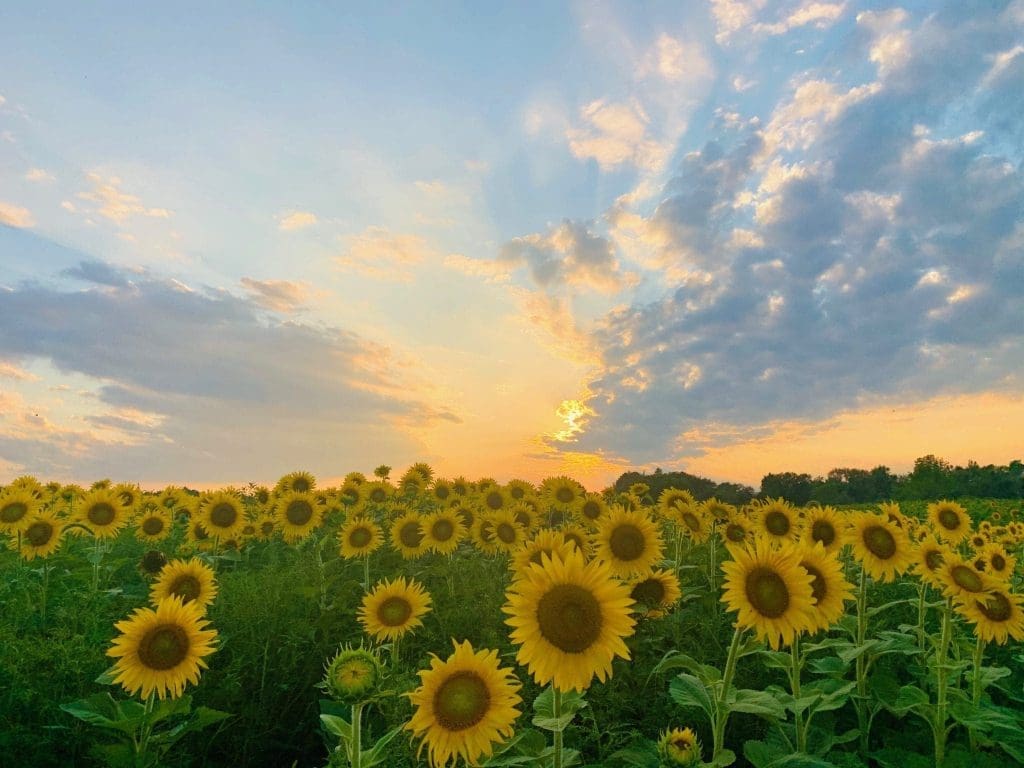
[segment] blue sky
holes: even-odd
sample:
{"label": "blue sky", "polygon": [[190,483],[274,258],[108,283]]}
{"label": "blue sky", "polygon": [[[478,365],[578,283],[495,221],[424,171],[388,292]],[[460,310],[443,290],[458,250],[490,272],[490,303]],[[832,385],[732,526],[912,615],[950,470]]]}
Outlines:
{"label": "blue sky", "polygon": [[25,473],[83,481],[104,475],[156,484],[267,481],[300,466],[327,477],[425,459],[449,475],[539,478],[567,472],[599,486],[627,467],[673,467],[755,483],[767,471],[885,463],[899,470],[929,451],[957,460],[1008,461],[1024,419],[1020,377],[1024,323],[1024,2],[886,3],[715,0],[705,3],[382,4],[370,9],[320,4],[149,5],[42,3],[4,10],[0,49],[0,478]]}

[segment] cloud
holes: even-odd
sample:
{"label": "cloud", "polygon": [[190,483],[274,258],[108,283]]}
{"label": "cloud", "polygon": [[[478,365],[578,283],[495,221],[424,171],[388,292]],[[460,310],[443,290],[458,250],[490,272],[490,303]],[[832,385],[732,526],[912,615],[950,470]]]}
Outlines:
{"label": "cloud", "polygon": [[34,217],[28,209],[13,204],[0,201],[0,225],[4,225],[17,228],[28,228],[34,226],[35,222]]}
{"label": "cloud", "polygon": [[689,80],[704,80],[713,76],[713,68],[702,47],[696,43],[688,43],[663,33],[657,39],[653,47],[642,59],[637,71],[638,76],[643,77],[655,74],[671,83],[678,83]]}
{"label": "cloud", "polygon": [[425,240],[418,235],[393,233],[382,227],[369,227],[361,233],[346,238],[346,251],[334,261],[341,269],[354,272],[363,276],[382,281],[412,282],[413,276],[410,269],[427,259],[440,260],[438,252],[428,246]]}
{"label": "cloud", "polygon": [[566,133],[571,153],[579,159],[594,159],[602,170],[610,170],[627,163],[646,170],[657,170],[666,163],[671,147],[648,136],[649,117],[638,102],[620,103],[599,99],[589,103],[580,110],[581,125],[569,127]]}
{"label": "cloud", "polygon": [[480,259],[468,257],[461,254],[449,254],[443,261],[444,266],[466,275],[483,278],[487,283],[507,283],[511,278],[510,270],[507,266],[490,259]]}
{"label": "cloud", "polygon": [[297,211],[278,215],[278,229],[282,231],[296,231],[316,224],[318,220],[317,216],[313,212]]}
{"label": "cloud", "polygon": [[91,260],[81,262],[77,265],[63,270],[60,275],[69,278],[95,284],[116,287],[125,287],[130,283],[122,270],[106,262]]}
{"label": "cloud", "polygon": [[782,35],[801,27],[812,25],[818,29],[825,29],[837,22],[844,13],[846,2],[822,2],[815,0],[804,0],[798,3],[784,3],[782,11],[776,15],[776,21],[761,20],[762,12],[768,4],[766,0],[711,0],[711,12],[717,28],[716,41],[723,45],[732,42],[732,38],[743,31],[751,35]]}
{"label": "cloud", "polygon": [[166,219],[172,217],[172,212],[164,208],[145,206],[137,196],[121,190],[122,180],[116,177],[105,178],[98,173],[88,173],[87,178],[94,184],[91,191],[77,193],[79,199],[94,203],[100,206],[94,211],[99,215],[111,220],[118,224],[123,224],[135,216]]}
{"label": "cloud", "polygon": [[298,465],[320,473],[335,472],[338,466],[363,466],[375,460],[410,458],[417,450],[408,433],[410,425],[457,417],[416,397],[426,386],[415,378],[415,367],[384,346],[341,329],[275,320],[260,312],[257,302],[210,289],[188,289],[174,281],[145,274],[129,282],[68,292],[31,283],[0,293],[0,355],[11,361],[46,359],[60,372],[93,381],[100,417],[106,426],[125,432],[131,421],[132,442],[114,440],[109,446],[87,445],[75,456],[63,442],[9,428],[0,435],[0,457],[18,464],[30,458],[34,470],[44,474],[74,465],[76,477],[105,476],[133,477],[158,482],[224,482],[225,478],[273,478]]}
{"label": "cloud", "polygon": [[0,359],[0,378],[5,378],[17,381],[37,381],[38,377],[18,366]]}
{"label": "cloud", "polygon": [[242,277],[241,283],[255,303],[264,308],[283,313],[293,313],[303,308],[309,294],[309,287],[306,283],[281,280],[271,280],[261,281],[246,277]]}
{"label": "cloud", "polygon": [[25,173],[24,178],[29,181],[39,183],[46,183],[53,182],[55,178],[52,173],[40,168],[33,168]]}

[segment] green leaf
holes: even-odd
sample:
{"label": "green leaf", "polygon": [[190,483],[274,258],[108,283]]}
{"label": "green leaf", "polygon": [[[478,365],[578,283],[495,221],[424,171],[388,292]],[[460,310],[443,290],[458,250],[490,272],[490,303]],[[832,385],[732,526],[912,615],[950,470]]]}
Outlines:
{"label": "green leaf", "polygon": [[832,711],[839,709],[849,700],[850,695],[856,687],[856,682],[844,683],[838,680],[824,680],[810,688],[821,693],[821,698],[810,708],[813,713]]}
{"label": "green leaf", "polygon": [[636,768],[657,768],[660,764],[660,759],[656,745],[648,741],[642,745],[626,748],[613,753],[609,757],[609,761],[617,761],[627,766],[632,766]]}
{"label": "green leaf", "polygon": [[933,709],[928,694],[917,686],[911,685],[904,685],[899,690],[896,699],[891,708],[894,713],[901,714],[913,710],[921,714],[928,713]]}
{"label": "green leaf", "polygon": [[550,685],[535,698],[533,705],[535,715],[532,720],[533,725],[551,732],[561,732],[566,728],[580,710],[588,705],[582,694],[576,691],[562,692],[560,714],[557,718],[554,712],[554,688]]}
{"label": "green leaf", "polygon": [[725,768],[725,767],[733,764],[736,760],[736,755],[732,750],[726,749],[722,749],[717,757],[705,765],[709,768]]}
{"label": "green leaf", "polygon": [[814,674],[829,676],[837,676],[844,675],[850,664],[835,656],[828,656],[818,659],[813,659],[808,662],[808,667]]}
{"label": "green leaf", "polygon": [[868,616],[871,617],[875,616],[895,606],[913,603],[917,603],[917,597],[896,600],[877,606],[868,608]]}
{"label": "green leaf", "polygon": [[[142,722],[141,714],[137,716],[125,716],[117,701],[107,693],[97,693],[83,699],[67,704],[62,704],[60,708],[67,713],[79,719],[96,726],[128,734],[134,734]],[[125,702],[124,704],[131,704],[136,702]],[[141,705],[137,705],[141,711]]]}
{"label": "green leaf", "polygon": [[347,744],[352,738],[352,728],[350,723],[341,716],[333,715],[321,714],[320,719],[327,731],[340,739]]}
{"label": "green leaf", "polygon": [[529,765],[535,765],[540,755],[548,748],[547,741],[543,734],[533,729],[524,729],[507,742],[490,758],[483,764],[487,768],[500,768],[506,766]]}
{"label": "green leaf", "polygon": [[713,721],[715,707],[708,689],[699,679],[690,674],[682,673],[670,682],[669,692],[672,699],[679,705],[684,707],[700,709],[707,715],[709,722]]}
{"label": "green leaf", "polygon": [[763,649],[760,653],[763,665],[768,668],[784,670],[789,670],[791,665],[791,655],[788,653]]}
{"label": "green leaf", "polygon": [[934,758],[930,755],[926,756],[913,752],[894,747],[890,747],[873,752],[870,756],[883,768],[934,768]]}
{"label": "green leaf", "polygon": [[386,756],[385,751],[387,746],[402,730],[403,726],[398,726],[385,734],[375,742],[374,746],[361,752],[361,765],[365,768],[369,768],[382,762]]}
{"label": "green leaf", "polygon": [[751,689],[734,689],[728,694],[727,701],[729,709],[733,712],[742,712],[779,720],[786,720],[786,706],[774,696],[766,691]]}

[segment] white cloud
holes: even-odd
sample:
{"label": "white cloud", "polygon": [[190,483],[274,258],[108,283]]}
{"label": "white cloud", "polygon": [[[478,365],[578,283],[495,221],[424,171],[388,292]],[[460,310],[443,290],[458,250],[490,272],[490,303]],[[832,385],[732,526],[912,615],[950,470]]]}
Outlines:
{"label": "white cloud", "polygon": [[49,172],[40,168],[33,168],[25,173],[24,178],[29,181],[40,183],[46,183],[54,181],[55,177]]}
{"label": "white cloud", "polygon": [[428,245],[424,239],[418,235],[393,233],[385,228],[370,226],[360,234],[346,237],[346,251],[334,261],[343,270],[355,272],[369,278],[386,281],[411,282],[413,278],[411,268],[428,259],[440,261],[440,254]]}
{"label": "white cloud", "polygon": [[569,128],[566,134],[572,154],[581,159],[594,159],[603,170],[610,170],[627,163],[646,170],[659,170],[667,160],[671,148],[665,144],[652,139],[648,134],[649,118],[638,102],[626,103],[607,102],[599,98],[582,108],[580,114],[583,125]]}
{"label": "white cloud", "polygon": [[293,211],[281,214],[277,217],[278,223],[278,229],[282,231],[296,231],[316,224],[318,220],[317,216],[313,212],[299,211]]}
{"label": "white cloud", "polygon": [[134,216],[142,216],[152,218],[170,218],[172,213],[169,209],[145,206],[137,196],[124,192],[120,188],[122,181],[116,177],[104,178],[96,173],[88,173],[87,178],[94,184],[91,191],[78,193],[77,197],[82,200],[90,201],[99,205],[96,213],[119,224],[123,224]]}
{"label": "white cloud", "polygon": [[713,68],[702,47],[696,43],[687,43],[663,33],[659,36],[651,50],[643,57],[637,70],[638,76],[643,77],[655,74],[669,82],[676,83],[693,80],[703,80],[713,76]]}
{"label": "white cloud", "polygon": [[256,303],[264,308],[283,313],[292,313],[302,308],[309,296],[309,287],[307,283],[281,280],[257,280],[247,277],[243,277],[240,282]]}
{"label": "white cloud", "polygon": [[28,228],[34,226],[35,222],[33,215],[28,209],[13,204],[0,201],[0,224],[17,228]]}

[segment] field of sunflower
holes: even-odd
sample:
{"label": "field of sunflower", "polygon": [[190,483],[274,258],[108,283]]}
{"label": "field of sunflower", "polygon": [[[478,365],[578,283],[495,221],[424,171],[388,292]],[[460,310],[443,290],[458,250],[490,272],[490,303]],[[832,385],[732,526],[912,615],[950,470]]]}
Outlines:
{"label": "field of sunflower", "polygon": [[1021,595],[1024,518],[1018,501],[940,501],[838,509],[766,499],[740,508],[671,488],[653,498],[644,485],[594,495],[568,477],[541,482],[437,479],[428,465],[416,464],[396,481],[350,473],[340,487],[323,488],[305,471],[284,476],[274,488],[142,492],[137,486],[99,482],[88,490],[22,478],[0,489],[0,607],[0,766],[549,766],[897,766],[1024,765],[1024,601]]}

